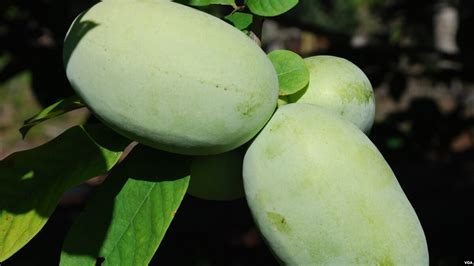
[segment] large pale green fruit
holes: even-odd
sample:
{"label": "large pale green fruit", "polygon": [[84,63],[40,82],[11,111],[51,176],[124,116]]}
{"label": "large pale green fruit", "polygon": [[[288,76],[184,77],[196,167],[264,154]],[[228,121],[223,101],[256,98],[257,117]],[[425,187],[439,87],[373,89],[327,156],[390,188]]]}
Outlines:
{"label": "large pale green fruit", "polygon": [[192,160],[191,167],[191,177],[188,189],[188,193],[195,197],[208,200],[232,200],[244,197],[242,171],[243,159],[248,145],[244,145],[236,149],[222,154],[203,156],[197,156]]}
{"label": "large pale green fruit", "polygon": [[351,62],[343,58],[332,56],[315,56],[304,59],[310,72],[310,81],[307,88],[287,97],[286,100],[290,103],[298,102],[303,103],[311,103],[323,107],[336,113],[345,119],[353,123],[363,131],[367,133],[373,125],[375,112],[375,104],[373,90],[370,82],[361,69]]}
{"label": "large pale green fruit", "polygon": [[327,110],[313,105],[296,103],[281,107],[275,114],[247,151],[244,161],[243,172],[246,197],[253,215],[262,233],[275,253],[285,264],[292,265],[428,265],[428,252],[424,233],[416,214],[406,197],[391,169],[375,146],[358,128]]}
{"label": "large pale green fruit", "polygon": [[203,12],[168,1],[144,0],[108,0],[97,4],[79,16],[74,22],[65,40],[64,57],[67,77],[78,94],[102,121],[123,135],[153,147],[175,153],[204,155],[221,153],[236,148],[251,139],[270,118],[276,106],[278,94],[278,80],[273,66],[262,50],[246,35],[224,22]]}

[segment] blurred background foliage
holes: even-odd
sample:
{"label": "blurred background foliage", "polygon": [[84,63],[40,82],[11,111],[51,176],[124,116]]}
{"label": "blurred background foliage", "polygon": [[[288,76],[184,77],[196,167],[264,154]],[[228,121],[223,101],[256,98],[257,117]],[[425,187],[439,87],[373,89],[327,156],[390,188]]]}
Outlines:
{"label": "blurred background foliage", "polygon": [[[363,69],[374,86],[377,106],[376,123],[370,136],[392,167],[419,216],[427,237],[432,265],[457,265],[474,258],[472,197],[474,190],[474,44],[474,0],[300,0],[300,4],[288,13],[264,22],[262,39],[264,50],[290,49],[304,56],[327,54],[345,57]],[[62,42],[72,20],[83,10],[93,5],[97,1],[83,0],[1,0],[0,5],[0,159],[17,150],[30,148],[53,138],[72,125],[85,122],[89,116],[88,110],[78,110],[38,126],[23,141],[18,131],[23,121],[42,108],[73,93],[65,77],[62,60]],[[229,202],[209,202],[187,196],[153,262],[162,265],[272,265],[276,264],[255,228],[244,200]],[[8,261],[4,265],[56,265],[63,236],[95,183],[91,182],[68,193],[47,226],[32,242]],[[225,7],[216,6],[205,10],[221,17],[232,11]]]}

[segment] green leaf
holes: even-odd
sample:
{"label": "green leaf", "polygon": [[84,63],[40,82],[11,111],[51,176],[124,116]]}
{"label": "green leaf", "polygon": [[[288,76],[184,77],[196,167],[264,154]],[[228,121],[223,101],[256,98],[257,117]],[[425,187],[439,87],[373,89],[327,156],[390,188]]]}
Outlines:
{"label": "green leaf", "polygon": [[276,16],[282,14],[286,12],[298,4],[299,0],[247,0],[246,3],[251,12],[257,15],[267,17]]}
{"label": "green leaf", "polygon": [[29,130],[36,125],[42,122],[61,115],[73,110],[85,107],[85,106],[77,96],[74,96],[69,98],[61,100],[47,107],[40,111],[40,112],[24,122],[23,126],[20,128],[20,132],[24,138]]}
{"label": "green leaf", "polygon": [[189,3],[187,4],[194,6],[205,6],[214,4],[227,5],[235,6],[235,1],[233,0],[189,0]]}
{"label": "green leaf", "polygon": [[396,150],[402,148],[404,144],[404,142],[403,138],[398,137],[394,136],[396,137],[389,137],[391,138],[387,139],[386,144],[387,147],[392,150]]}
{"label": "green leaf", "polygon": [[286,50],[277,50],[268,54],[269,59],[270,59],[274,66],[278,75],[280,95],[281,96],[292,94],[304,88],[308,85],[309,81],[309,70],[308,70],[304,60],[297,54],[293,52]]}
{"label": "green leaf", "polygon": [[190,157],[163,152],[138,145],[111,174],[88,203],[84,211],[75,222],[66,238],[61,257],[61,265],[67,266],[84,265],[94,266],[99,261],[103,261],[102,265],[148,265],[157,249],[179,206],[186,192],[189,181],[189,171]]}
{"label": "green leaf", "polygon": [[240,30],[243,30],[247,28],[252,24],[253,20],[253,15],[251,14],[239,12],[235,12],[225,17],[225,19],[233,24],[234,26],[235,27]]}
{"label": "green leaf", "polygon": [[21,248],[35,236],[44,225],[60,200],[64,192],[83,181],[105,173],[120,159],[123,149],[131,142],[113,133],[110,129],[100,125],[84,127],[77,126],[68,130],[53,140],[43,145],[33,149],[14,153],[0,162],[0,262],[5,260]]}

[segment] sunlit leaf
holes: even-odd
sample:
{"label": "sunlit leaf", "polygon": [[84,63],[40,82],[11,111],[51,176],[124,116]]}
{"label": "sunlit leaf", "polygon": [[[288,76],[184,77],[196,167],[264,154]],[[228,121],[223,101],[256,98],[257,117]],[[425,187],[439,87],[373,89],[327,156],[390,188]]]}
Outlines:
{"label": "sunlit leaf", "polygon": [[29,130],[36,125],[47,120],[57,117],[66,113],[73,110],[85,107],[81,100],[76,96],[74,96],[69,98],[61,100],[47,107],[40,111],[40,112],[24,122],[23,126],[20,129],[22,136],[25,137]]}
{"label": "sunlit leaf", "polygon": [[286,50],[277,50],[267,54],[273,64],[276,70],[278,76],[279,84],[279,94],[282,96],[292,94],[304,88],[308,85],[309,81],[309,71],[306,65],[304,60],[297,54],[293,52]]}
{"label": "sunlit leaf", "polygon": [[247,28],[252,24],[253,20],[253,15],[251,14],[240,12],[233,12],[235,13],[229,15],[225,17],[225,19],[231,22],[237,29],[242,30]]}
{"label": "sunlit leaf", "polygon": [[261,16],[267,17],[276,16],[285,13],[298,4],[299,0],[246,0],[246,4],[252,13]]}
{"label": "sunlit leaf", "polygon": [[66,239],[61,256],[61,265],[67,266],[84,265],[99,265],[95,262],[102,262],[102,265],[148,265],[157,249],[179,206],[186,192],[189,181],[189,170],[190,158],[183,156],[163,152],[142,146],[137,146],[118,167],[114,169],[104,184],[100,187],[95,195],[88,203],[84,211],[72,227]]}
{"label": "sunlit leaf", "polygon": [[105,173],[116,164],[124,149],[130,141],[119,136],[104,126],[99,125],[85,127],[77,126],[68,130],[53,140],[43,145],[33,149],[14,153],[0,162],[0,262],[4,261],[21,248],[39,232],[55,209],[63,194],[69,189],[83,181]]}

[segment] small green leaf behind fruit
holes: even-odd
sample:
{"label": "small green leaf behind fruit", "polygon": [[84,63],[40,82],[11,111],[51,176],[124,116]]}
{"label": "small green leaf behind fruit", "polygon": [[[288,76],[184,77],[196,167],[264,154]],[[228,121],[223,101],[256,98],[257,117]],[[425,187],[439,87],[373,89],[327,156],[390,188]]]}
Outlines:
{"label": "small green leaf behind fruit", "polygon": [[77,126],[66,131],[55,139],[43,145],[33,149],[19,152],[12,154],[0,162],[0,262],[4,261],[25,245],[39,232],[55,209],[64,192],[83,181],[105,173],[111,169],[118,161],[123,151],[130,141],[123,138],[104,126],[99,125],[85,127]]}
{"label": "small green leaf behind fruit", "polygon": [[267,17],[276,16],[285,13],[298,4],[299,0],[246,0],[246,4],[252,13],[261,16]]}
{"label": "small green leaf behind fruit", "polygon": [[66,113],[70,111],[85,107],[85,106],[77,96],[72,96],[72,97],[61,100],[45,108],[35,115],[29,119],[25,121],[23,125],[19,130],[23,137],[25,137],[29,130],[33,127],[40,123],[53,118],[57,117]]}
{"label": "small green leaf behind fruit", "polygon": [[61,255],[61,265],[98,265],[101,261],[102,265],[148,265],[165,234],[186,192],[189,181],[189,171],[190,157],[173,154],[138,145],[132,151],[120,165],[114,169],[103,185],[98,190],[88,203],[84,211],[75,222],[66,238]]}
{"label": "small green leaf behind fruit", "polygon": [[253,15],[251,14],[240,12],[235,12],[225,17],[225,19],[233,24],[237,29],[242,30],[246,29],[252,24],[253,20]]}
{"label": "small green leaf behind fruit", "polygon": [[279,85],[279,92],[280,96],[283,96],[293,94],[304,88],[308,85],[309,81],[309,71],[303,59],[297,54],[293,52],[286,50],[275,50],[268,54],[269,58],[273,64],[278,75]]}

